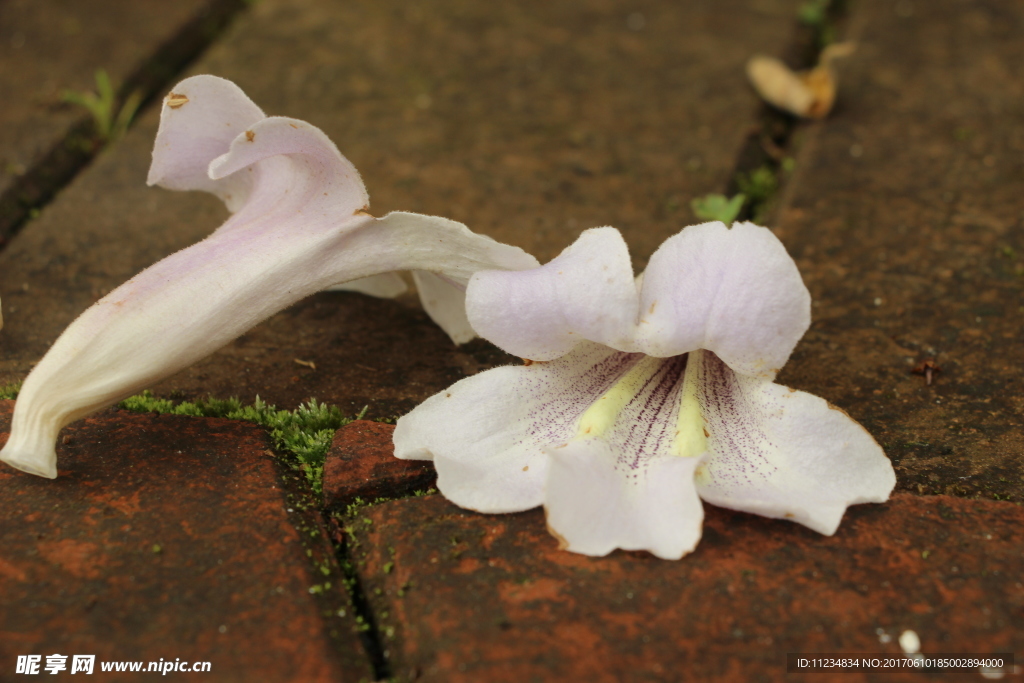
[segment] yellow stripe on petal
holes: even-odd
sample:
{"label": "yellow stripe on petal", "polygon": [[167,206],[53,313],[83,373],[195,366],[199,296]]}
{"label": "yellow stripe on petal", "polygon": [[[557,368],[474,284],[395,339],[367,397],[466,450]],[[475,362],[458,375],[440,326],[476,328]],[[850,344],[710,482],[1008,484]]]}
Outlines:
{"label": "yellow stripe on petal", "polygon": [[677,424],[678,430],[674,445],[675,454],[681,457],[698,457],[707,450],[707,434],[701,409],[697,396],[698,373],[695,366],[702,361],[701,355],[704,351],[698,350],[689,354],[687,368],[683,383]]}
{"label": "yellow stripe on petal", "polygon": [[613,426],[622,410],[638,395],[648,380],[660,370],[665,359],[645,356],[604,393],[581,417],[576,439],[600,438]]}
{"label": "yellow stripe on petal", "polygon": [[[667,377],[669,359],[646,356],[642,358],[596,400],[581,416],[575,440],[605,437],[622,417],[623,411],[640,395],[653,389],[651,383],[662,384]],[[707,436],[698,398],[697,372],[686,372],[683,382],[675,385],[678,398],[670,400],[669,405],[675,404],[678,410],[675,421],[675,434],[670,441],[663,442],[669,453],[682,457],[698,457],[707,450]],[[636,408],[626,412],[631,420],[637,419]],[[699,362],[700,358],[692,357],[691,361]],[[667,436],[672,434],[670,426]]]}

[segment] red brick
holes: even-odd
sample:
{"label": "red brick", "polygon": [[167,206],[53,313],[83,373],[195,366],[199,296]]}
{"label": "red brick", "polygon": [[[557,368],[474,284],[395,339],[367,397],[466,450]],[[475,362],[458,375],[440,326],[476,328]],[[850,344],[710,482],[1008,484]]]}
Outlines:
{"label": "red brick", "polygon": [[416,490],[424,490],[434,486],[437,475],[431,462],[400,460],[394,457],[392,438],[394,425],[360,420],[338,429],[325,461],[323,486],[325,503],[328,508],[337,508],[347,504],[357,497],[371,501],[377,498],[405,495]]}
{"label": "red brick", "polygon": [[[50,481],[0,466],[0,498],[5,504],[0,526],[0,593],[3,597],[0,626],[0,679],[12,674],[18,654],[95,654],[99,661],[181,659],[212,662],[211,681],[357,681],[371,676],[322,526],[289,497],[262,429],[242,422],[110,412],[75,424],[66,430],[59,449],[59,478]],[[0,401],[0,444],[6,441],[13,401]],[[328,578],[314,572],[306,552],[332,570]],[[311,595],[310,587],[330,580],[334,586],[323,595]]]}
{"label": "red brick", "polygon": [[[1021,584],[1023,509],[1011,503],[900,495],[887,504],[853,506],[835,537],[823,537],[800,526],[706,506],[704,537],[694,554],[677,561],[661,561],[647,554],[618,552],[600,559],[559,551],[540,510],[510,515],[483,515],[459,509],[438,496],[393,501],[361,511],[356,555],[363,585],[378,618],[395,675],[421,681],[467,682],[572,681],[773,681],[786,679],[786,652],[901,653],[897,637],[908,628],[920,635],[923,653],[1020,652],[1024,649],[1024,588]],[[886,676],[815,674],[813,681],[924,680],[920,674]],[[962,672],[946,677],[929,674],[929,680],[973,680]],[[892,639],[882,644],[878,628]]]}

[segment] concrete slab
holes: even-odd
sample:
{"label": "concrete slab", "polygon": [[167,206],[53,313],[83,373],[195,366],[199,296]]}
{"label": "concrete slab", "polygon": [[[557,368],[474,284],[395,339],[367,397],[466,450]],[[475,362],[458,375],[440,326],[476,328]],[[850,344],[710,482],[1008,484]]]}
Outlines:
{"label": "concrete slab", "polygon": [[[1024,87],[1014,75],[1024,61],[1024,5],[1000,0],[926,3],[867,0],[853,5],[849,36],[861,44],[856,54],[842,62],[839,104],[827,122],[806,126],[790,188],[774,223],[778,233],[796,258],[815,299],[814,324],[779,380],[821,395],[850,412],[876,436],[896,463],[900,490],[1024,500],[1024,297],[1024,112]],[[929,357],[942,368],[930,384],[910,370]]]}
{"label": "concrete slab", "polygon": [[[906,629],[917,633],[923,653],[1020,652],[1024,644],[1024,596],[1019,571],[1024,555],[1018,536],[1024,509],[1011,503],[901,494],[887,504],[851,507],[835,537],[824,537],[795,524],[705,506],[704,536],[695,553],[676,562],[658,560],[644,553],[616,553],[600,559],[559,551],[540,510],[510,515],[483,515],[460,509],[438,496],[404,499],[362,509],[352,523],[358,543],[351,543],[365,593],[376,615],[393,673],[399,680],[459,682],[482,681],[796,681],[786,674],[786,653],[874,653],[891,657],[903,655],[898,639]],[[885,681],[921,680],[922,673],[816,674],[812,680]],[[978,673],[927,673],[928,680],[970,680]]]}
{"label": "concrete slab", "polygon": [[[318,517],[300,507],[305,501],[290,495],[290,484],[280,476],[265,433],[259,427],[240,422],[111,412],[70,426],[58,448],[60,477],[52,481],[0,468],[0,497],[5,503],[0,527],[0,594],[4,595],[0,619],[0,678],[11,680],[18,655],[73,655],[96,655],[95,673],[101,673],[101,662],[210,662],[210,681],[354,681],[373,680],[332,551]],[[0,444],[6,441],[13,401],[0,401]]]}
{"label": "concrete slab", "polygon": [[[377,215],[398,208],[441,214],[550,258],[590,226],[612,224],[625,231],[640,265],[659,242],[690,221],[689,198],[725,187],[758,105],[743,81],[742,63],[753,51],[772,51],[787,41],[798,4],[795,0],[662,1],[540,2],[488,5],[452,0],[422,8],[403,3],[264,0],[256,5],[194,69],[235,79],[269,113],[302,117],[323,128],[363,173]],[[143,267],[211,232],[226,216],[214,199],[143,187],[156,120],[151,114],[119,145],[87,171],[0,255],[0,290],[7,324],[0,337],[0,383],[21,379],[75,315]],[[382,303],[348,295],[321,295],[284,314],[218,355],[158,387],[158,392],[186,397],[234,394],[249,402],[256,394],[281,407],[292,407],[311,396],[357,410],[369,402],[374,418],[402,412],[458,379],[506,359],[485,344],[455,350],[414,305]],[[293,362],[313,359],[317,372]]]}
{"label": "concrete slab", "polygon": [[0,88],[5,94],[4,106],[0,110],[0,248],[14,227],[24,219],[27,211],[50,196],[94,154],[97,145],[90,115],[81,107],[64,103],[63,91],[95,92],[95,72],[103,68],[123,97],[136,89],[148,96],[181,69],[206,44],[224,22],[245,3],[240,0],[187,0],[171,3],[149,0],[114,3],[102,0],[8,0],[0,4]]}

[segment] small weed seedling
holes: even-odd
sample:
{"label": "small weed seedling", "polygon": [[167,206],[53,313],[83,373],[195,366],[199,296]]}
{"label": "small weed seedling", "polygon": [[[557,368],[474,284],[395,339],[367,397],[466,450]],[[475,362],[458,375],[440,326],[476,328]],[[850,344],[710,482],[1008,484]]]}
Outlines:
{"label": "small weed seedling", "polygon": [[62,92],[63,101],[81,106],[88,110],[92,116],[97,133],[103,142],[108,143],[116,140],[123,136],[142,102],[142,94],[136,91],[129,95],[119,109],[116,95],[106,72],[102,69],[95,72],[96,92],[82,92],[67,90]]}
{"label": "small weed seedling", "polygon": [[695,216],[700,219],[708,221],[720,221],[730,226],[740,212],[746,199],[746,195],[741,193],[729,199],[720,194],[710,194],[691,200],[691,207]]}

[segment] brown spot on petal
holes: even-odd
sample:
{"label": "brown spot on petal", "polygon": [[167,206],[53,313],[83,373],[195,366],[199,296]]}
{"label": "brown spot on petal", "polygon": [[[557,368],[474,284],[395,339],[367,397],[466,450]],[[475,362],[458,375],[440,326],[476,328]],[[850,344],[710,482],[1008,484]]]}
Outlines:
{"label": "brown spot on petal", "polygon": [[522,468],[523,473],[529,470],[529,466],[527,465]]}
{"label": "brown spot on petal", "polygon": [[255,137],[255,133],[251,130],[247,130],[245,133],[247,141],[250,142],[254,142]]}
{"label": "brown spot on petal", "polygon": [[703,428],[703,431],[705,438],[709,438],[710,436],[710,434],[706,428]]}
{"label": "brown spot on petal", "polygon": [[165,102],[168,107],[173,109],[177,109],[189,102],[189,98],[186,95],[172,92],[165,98]]}
{"label": "brown spot on petal", "polygon": [[656,306],[658,302],[654,301],[655,302],[652,302],[649,308],[649,314],[653,314],[655,311]]}

